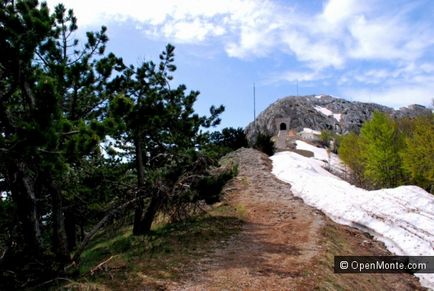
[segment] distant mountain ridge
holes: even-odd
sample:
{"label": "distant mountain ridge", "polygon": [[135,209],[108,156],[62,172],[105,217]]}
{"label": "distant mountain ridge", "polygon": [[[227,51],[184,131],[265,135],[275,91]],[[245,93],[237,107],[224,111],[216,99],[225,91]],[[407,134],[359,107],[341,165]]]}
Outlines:
{"label": "distant mountain ridge", "polygon": [[255,137],[258,132],[266,134],[276,135],[280,129],[293,129],[300,132],[304,128],[309,128],[320,131],[328,129],[339,133],[358,132],[365,121],[369,119],[375,111],[385,112],[395,117],[414,117],[426,114],[431,114],[432,111],[424,106],[415,104],[395,110],[389,107],[373,103],[353,102],[347,100],[326,95],[312,95],[308,96],[289,96],[278,100],[273,103],[258,115],[255,122],[257,131],[254,130],[254,124],[252,121],[246,128],[246,133],[249,140]]}

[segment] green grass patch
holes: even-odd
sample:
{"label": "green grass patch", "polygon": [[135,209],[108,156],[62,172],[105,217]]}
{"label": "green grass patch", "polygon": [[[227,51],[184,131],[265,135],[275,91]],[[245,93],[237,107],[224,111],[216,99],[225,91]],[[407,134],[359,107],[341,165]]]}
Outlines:
{"label": "green grass patch", "polygon": [[[154,225],[150,234],[145,236],[133,236],[131,227],[120,228],[116,231],[100,235],[82,254],[80,266],[81,281],[100,283],[114,289],[131,285],[131,287],[138,286],[146,281],[175,280],[184,274],[188,273],[189,269],[194,267],[194,262],[213,252],[215,248],[220,245],[241,230],[242,222],[238,207],[234,208],[225,203],[211,209],[208,213],[194,217],[184,221],[175,223],[165,223],[161,222]],[[114,257],[99,269],[91,273],[92,268],[112,257]]]}

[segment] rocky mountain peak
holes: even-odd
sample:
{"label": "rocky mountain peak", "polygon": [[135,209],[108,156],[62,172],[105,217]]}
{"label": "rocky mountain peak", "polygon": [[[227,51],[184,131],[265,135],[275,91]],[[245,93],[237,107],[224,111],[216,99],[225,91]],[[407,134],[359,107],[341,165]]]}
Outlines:
{"label": "rocky mountain peak", "polygon": [[310,128],[317,131],[330,130],[340,133],[346,133],[351,131],[358,132],[365,121],[370,119],[372,115],[375,111],[385,112],[395,117],[413,117],[424,114],[431,114],[431,110],[421,105],[412,105],[395,110],[389,107],[373,103],[353,102],[347,100],[326,95],[312,95],[308,96],[290,96],[277,100],[257,116],[256,121],[256,132],[252,121],[246,128],[246,133],[249,140],[255,137],[258,132],[272,135],[276,135],[280,129],[300,131],[304,128]]}

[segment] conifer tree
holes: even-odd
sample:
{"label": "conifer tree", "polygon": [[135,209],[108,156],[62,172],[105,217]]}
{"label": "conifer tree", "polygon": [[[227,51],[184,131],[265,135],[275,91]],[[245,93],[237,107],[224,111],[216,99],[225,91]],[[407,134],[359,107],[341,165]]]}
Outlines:
{"label": "conifer tree", "polygon": [[[124,71],[120,83],[118,95],[111,102],[111,117],[117,122],[119,130],[115,137],[123,144],[133,145],[133,158],[137,175],[137,197],[147,196],[147,199],[140,198],[137,203],[133,234],[143,234],[149,231],[155,215],[169,200],[167,196],[168,188],[173,190],[174,184],[188,167],[198,159],[198,151],[206,138],[201,132],[201,128],[205,128],[217,125],[220,121],[219,114],[224,110],[223,106],[210,108],[210,117],[200,116],[194,112],[193,106],[200,92],[192,91],[187,94],[185,85],[180,85],[171,89],[170,82],[174,77],[170,74],[176,70],[174,63],[174,47],[169,44],[160,56],[160,61],[158,65],[151,61],[144,63],[138,68],[131,66]],[[200,170],[205,171],[206,167]]]}
{"label": "conifer tree", "polygon": [[[105,46],[108,40],[105,26],[98,32],[88,32],[83,46],[73,37],[78,23],[72,11],[59,4],[51,14],[46,4],[33,0],[4,0],[0,4],[0,193],[7,196],[0,199],[0,225],[4,231],[0,236],[0,287],[25,286],[57,276],[74,260],[78,259],[88,242],[112,216],[133,203],[137,203],[134,227],[135,234],[147,233],[157,212],[164,211],[175,217],[182,217],[182,206],[201,200],[214,201],[224,182],[231,177],[232,172],[213,174],[209,169],[216,162],[202,149],[209,137],[201,131],[220,123],[219,115],[225,107],[210,107],[210,116],[198,116],[193,107],[199,92],[186,92],[186,86],[171,87],[172,74],[176,69],[174,62],[174,47],[169,44],[161,55],[159,64],[145,61],[141,67],[125,66],[121,58],[105,53]],[[131,163],[121,163],[115,159],[105,159],[99,151],[101,142],[109,134],[123,144]],[[12,271],[14,278],[9,278],[4,270]],[[130,176],[135,168],[136,180]]]}
{"label": "conifer tree", "polygon": [[[63,182],[68,175],[84,158],[88,158],[98,149],[98,145],[105,132],[104,107],[110,94],[111,74],[116,66],[122,69],[122,62],[113,55],[104,56],[104,50],[107,39],[104,28],[98,33],[88,33],[84,48],[80,50],[78,40],[71,39],[77,27],[73,11],[68,11],[60,4],[51,15],[46,4],[30,0],[21,1],[3,1],[0,5],[0,74],[0,161],[4,166],[3,175],[17,214],[17,232],[22,239],[19,244],[12,244],[24,250],[21,254],[36,262],[42,262],[41,257],[53,252],[59,270],[70,261],[70,253],[74,245],[75,224],[70,225],[69,240],[67,231],[65,205],[71,192]],[[49,264],[41,268],[35,266],[35,270],[43,271]]]}

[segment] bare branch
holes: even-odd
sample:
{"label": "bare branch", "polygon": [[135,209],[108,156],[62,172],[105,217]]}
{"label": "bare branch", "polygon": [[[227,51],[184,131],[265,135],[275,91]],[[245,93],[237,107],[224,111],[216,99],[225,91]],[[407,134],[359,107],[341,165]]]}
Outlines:
{"label": "bare branch", "polygon": [[123,204],[112,210],[99,221],[86,236],[82,241],[75,252],[72,258],[73,263],[78,260],[81,254],[84,250],[87,245],[90,241],[97,233],[113,216],[129,206],[140,199],[146,198],[144,194],[143,196],[137,197],[133,199],[128,201]]}
{"label": "bare branch", "polygon": [[92,275],[97,271],[101,269],[103,265],[104,265],[110,261],[114,258],[120,255],[114,255],[116,256],[111,256],[107,259],[100,263],[96,266],[90,270],[90,274]]}
{"label": "bare branch", "polygon": [[71,131],[64,133],[61,134],[66,136],[75,134],[79,133],[79,130],[73,130],[75,131]]}
{"label": "bare branch", "polygon": [[35,52],[39,59],[43,62],[45,66],[49,67],[49,64],[41,54],[36,50]]}

